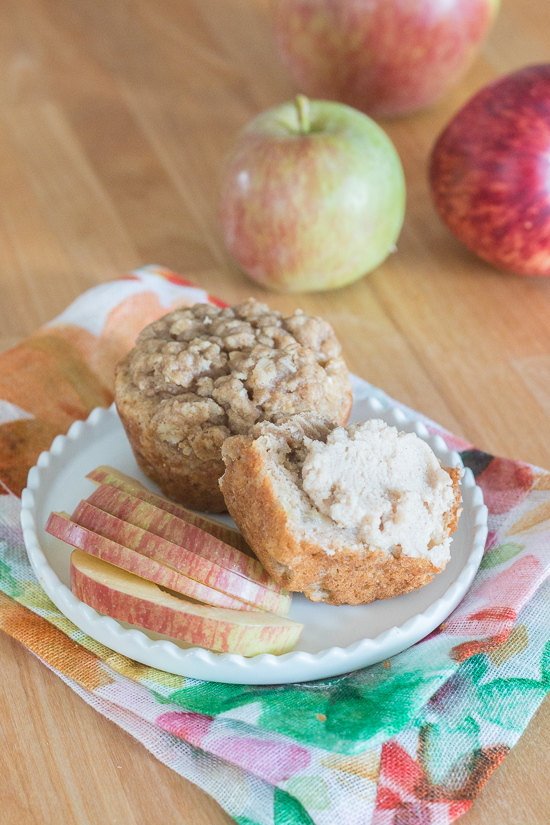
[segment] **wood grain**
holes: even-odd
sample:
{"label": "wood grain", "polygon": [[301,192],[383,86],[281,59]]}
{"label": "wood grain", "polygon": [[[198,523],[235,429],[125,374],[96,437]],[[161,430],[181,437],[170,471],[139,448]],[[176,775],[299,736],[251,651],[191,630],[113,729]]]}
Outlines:
{"label": "wood grain", "polygon": [[[478,60],[457,89],[436,108],[413,117],[383,123],[403,158],[409,194],[407,216],[397,253],[369,277],[337,292],[297,296],[267,295],[243,276],[223,248],[216,213],[221,161],[237,130],[260,110],[289,98],[296,92],[274,49],[264,0],[3,0],[0,10],[0,349],[8,348],[56,314],[85,289],[140,264],[157,262],[175,269],[231,302],[253,295],[286,312],[300,307],[327,317],[335,327],[352,370],[487,450],[550,467],[550,282],[525,280],[498,272],[476,259],[451,237],[432,210],[425,168],[434,139],[453,113],[479,87],[500,74],[529,63],[546,61],[550,52],[550,7],[542,0],[505,0],[497,23]],[[91,708],[17,643],[0,633],[0,812],[5,825],[101,825],[110,822],[138,825],[152,822],[220,825],[232,821],[213,800],[155,760],[143,747]],[[550,703],[545,701],[524,736],[462,820],[465,825],[541,825],[548,821],[550,777],[546,754],[550,746]]]}

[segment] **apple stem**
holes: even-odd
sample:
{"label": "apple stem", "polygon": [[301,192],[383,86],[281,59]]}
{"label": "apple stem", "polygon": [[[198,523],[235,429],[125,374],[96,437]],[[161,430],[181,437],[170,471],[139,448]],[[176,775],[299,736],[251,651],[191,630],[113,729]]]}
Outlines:
{"label": "apple stem", "polygon": [[300,132],[303,134],[309,134],[311,126],[310,113],[310,101],[305,95],[298,94],[295,100],[295,104],[297,109],[299,126]]}

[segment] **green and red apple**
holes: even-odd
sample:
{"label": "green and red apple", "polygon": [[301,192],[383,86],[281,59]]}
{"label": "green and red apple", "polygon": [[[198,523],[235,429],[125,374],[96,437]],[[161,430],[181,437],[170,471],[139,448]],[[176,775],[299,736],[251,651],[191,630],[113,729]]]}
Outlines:
{"label": "green and red apple", "polygon": [[301,91],[311,96],[339,100],[375,117],[400,115],[416,111],[433,104],[458,83],[471,64],[488,32],[499,8],[500,0],[273,0],[272,9],[275,36],[283,58]]}
{"label": "green and red apple", "polygon": [[301,292],[331,289],[349,284],[379,266],[394,248],[402,226],[405,204],[405,183],[400,159],[389,137],[374,121],[351,107],[336,102],[312,100],[299,96],[296,100],[271,109],[255,117],[238,137],[226,160],[222,180],[220,214],[225,243],[240,267],[254,280],[269,289],[282,292]]}

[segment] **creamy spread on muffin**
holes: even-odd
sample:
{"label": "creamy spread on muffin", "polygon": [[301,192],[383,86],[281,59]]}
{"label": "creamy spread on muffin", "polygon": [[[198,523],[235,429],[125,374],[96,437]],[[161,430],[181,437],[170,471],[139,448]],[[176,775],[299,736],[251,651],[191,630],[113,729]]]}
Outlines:
{"label": "creamy spread on muffin", "polygon": [[336,428],[328,436],[326,442],[310,440],[301,472],[302,488],[319,512],[329,517],[339,527],[354,532],[357,541],[385,553],[404,554],[413,558],[427,557],[439,568],[449,560],[451,539],[444,528],[444,516],[454,503],[455,494],[449,473],[444,470],[428,444],[413,433],[404,433],[376,419],[346,428]]}

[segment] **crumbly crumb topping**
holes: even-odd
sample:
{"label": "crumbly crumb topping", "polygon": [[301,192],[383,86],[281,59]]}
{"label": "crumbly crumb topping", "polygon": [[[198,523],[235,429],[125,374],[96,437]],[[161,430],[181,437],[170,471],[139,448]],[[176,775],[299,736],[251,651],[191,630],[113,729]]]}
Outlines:
{"label": "crumbly crumb topping", "polygon": [[330,325],[321,318],[305,316],[300,309],[288,318],[251,298],[244,304],[223,308],[206,303],[176,310],[146,327],[139,335],[136,346],[124,363],[125,377],[150,403],[152,409],[151,424],[158,438],[204,456],[219,456],[219,446],[230,434],[245,434],[256,422],[273,419],[276,414],[292,414],[311,409],[331,419],[341,419],[346,416],[351,393],[347,369],[340,354],[341,348]]}
{"label": "crumbly crumb topping", "polygon": [[[313,442],[326,443],[328,435],[338,425],[334,422],[320,416],[312,409],[303,414],[289,415],[276,415],[271,422],[264,421],[253,426],[249,433],[250,437],[255,440],[261,439],[263,445],[275,458],[276,462],[284,466],[286,470],[292,477],[293,482],[302,490],[301,475],[302,466],[308,455],[310,447]],[[226,446],[226,451],[229,456],[231,449],[231,441]]]}

